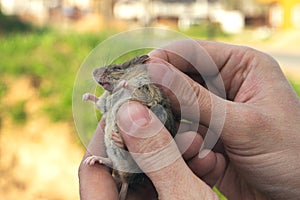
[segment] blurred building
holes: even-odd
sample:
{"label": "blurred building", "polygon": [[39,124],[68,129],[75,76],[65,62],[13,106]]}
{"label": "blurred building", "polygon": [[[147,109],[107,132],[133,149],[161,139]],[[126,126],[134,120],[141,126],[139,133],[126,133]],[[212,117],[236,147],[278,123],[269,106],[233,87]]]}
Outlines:
{"label": "blurred building", "polygon": [[147,0],[0,0],[1,9],[4,14],[9,15],[17,15],[28,21],[43,25],[54,21],[60,23],[65,21],[66,18],[75,21],[80,19],[87,14],[92,13],[97,13],[103,16],[106,22],[114,18],[124,20],[127,22],[132,21],[138,22],[141,26],[147,26],[161,19],[165,20],[166,19],[175,21],[180,29],[186,29],[193,25],[197,25],[203,23],[203,21],[208,21],[212,23],[219,23],[226,32],[236,33],[241,31],[244,27],[244,16],[243,12],[236,10],[230,10],[225,9],[225,0]]}
{"label": "blurred building", "polygon": [[184,0],[186,1],[178,0],[118,0],[114,5],[113,13],[116,18],[126,20],[136,21],[142,25],[149,25],[162,19],[166,19],[175,21],[180,29],[188,29],[190,26],[202,24],[204,22],[216,23],[220,24],[222,29],[226,32],[233,33],[237,33],[243,30],[244,26],[244,15],[241,11],[237,10],[229,10],[225,9],[225,1],[221,0]]}
{"label": "blurred building", "polygon": [[269,18],[269,22],[271,26],[278,28],[288,29],[291,28],[300,28],[300,0],[257,0],[262,4],[268,5],[269,9],[269,15],[268,13]]}
{"label": "blurred building", "polygon": [[167,19],[173,22],[181,29],[187,29],[191,26],[200,24],[204,22],[219,24],[223,31],[230,33],[237,33],[242,31],[246,25],[252,27],[271,25],[271,27],[286,28],[300,28],[300,0],[0,0],[1,11],[7,15],[17,15],[26,20],[35,23],[43,25],[53,22],[57,23],[77,21],[91,13],[100,15],[105,23],[110,23],[112,19],[124,20],[125,24],[132,21],[144,26],[148,26]]}
{"label": "blurred building", "polygon": [[1,10],[4,14],[9,15],[17,15],[21,17],[26,20],[39,24],[44,24],[48,22],[53,18],[58,18],[65,17],[73,19],[79,19],[80,15],[90,10],[93,4],[94,0],[0,0]]}

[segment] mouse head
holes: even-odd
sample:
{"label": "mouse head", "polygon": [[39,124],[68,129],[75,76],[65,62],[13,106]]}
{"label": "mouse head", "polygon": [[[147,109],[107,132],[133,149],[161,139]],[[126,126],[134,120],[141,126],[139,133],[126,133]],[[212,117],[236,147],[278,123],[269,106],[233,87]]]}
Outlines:
{"label": "mouse head", "polygon": [[110,92],[112,92],[115,86],[120,80],[122,76],[126,73],[128,69],[133,67],[137,65],[145,63],[149,58],[149,56],[147,55],[143,55],[134,58],[131,60],[121,64],[114,64],[103,67],[98,68],[93,71],[93,76],[96,82],[101,85],[104,89]]}

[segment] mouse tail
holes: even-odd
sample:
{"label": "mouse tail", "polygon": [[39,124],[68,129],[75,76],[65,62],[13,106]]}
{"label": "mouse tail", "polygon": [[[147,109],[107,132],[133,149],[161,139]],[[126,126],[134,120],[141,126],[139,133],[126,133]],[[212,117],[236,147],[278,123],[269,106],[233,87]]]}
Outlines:
{"label": "mouse tail", "polygon": [[122,182],[121,188],[119,194],[119,200],[125,200],[127,195],[128,189],[128,185],[130,184],[126,181],[127,182]]}

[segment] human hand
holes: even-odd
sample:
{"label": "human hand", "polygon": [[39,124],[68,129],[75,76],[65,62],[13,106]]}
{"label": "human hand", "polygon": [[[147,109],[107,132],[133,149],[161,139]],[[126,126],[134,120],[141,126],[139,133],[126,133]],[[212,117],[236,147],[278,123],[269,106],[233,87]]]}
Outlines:
{"label": "human hand", "polygon": [[[272,197],[282,199],[294,199],[299,187],[299,171],[297,167],[300,160],[297,156],[299,136],[296,135],[299,128],[299,103],[275,61],[268,56],[248,48],[208,42],[199,42],[207,51],[219,68],[225,85],[228,101],[209,94],[206,89],[171,67],[166,69],[149,68],[155,82],[162,81],[162,77],[175,77],[177,81],[181,79],[187,80],[196,91],[201,115],[199,130],[200,135],[193,132],[187,132],[180,134],[176,141],[179,147],[192,138],[191,146],[182,154],[187,163],[196,175],[211,185],[215,185],[230,199],[244,199]],[[182,159],[178,158],[175,162],[165,168],[147,174],[152,180],[161,198],[171,199],[181,198],[187,193],[198,198],[210,199],[215,198],[214,193],[188,170]],[[105,166],[95,166],[95,170],[81,168],[79,175],[81,179],[81,197],[94,197],[86,199],[117,199],[117,191],[109,171]],[[202,137],[207,130],[205,126],[209,126],[212,105],[211,96],[215,102],[221,101],[226,104],[226,119],[221,137],[216,148],[201,159],[197,155],[202,142]],[[150,144],[158,144],[151,151],[164,146],[171,139],[162,134],[162,128],[153,143],[145,142],[134,133],[121,131],[129,150],[133,152],[149,151]],[[169,64],[155,58],[166,60],[191,77],[199,83],[203,83],[203,80],[187,62],[168,52],[156,50],[150,54],[155,62],[165,66]],[[197,48],[190,48],[194,45],[184,41],[184,45],[179,42],[167,47],[175,51],[186,52],[188,60],[195,57],[194,62],[204,69],[202,76],[210,75],[210,79],[213,83],[215,75],[204,64],[201,57],[197,57]],[[175,87],[176,94],[183,94],[186,88]],[[132,198],[139,199],[143,196],[149,197],[148,193],[141,193]],[[130,118],[117,119],[122,128],[122,120],[131,119]],[[287,129],[291,138],[283,137]],[[224,157],[229,157],[229,163],[225,165]],[[99,139],[95,138],[96,146],[100,146]],[[103,137],[101,131],[96,131],[96,135]],[[214,93],[218,94],[218,88],[216,83]],[[138,163],[143,165],[143,159],[137,159]],[[143,110],[135,104],[136,111]],[[170,69],[172,76],[165,76]],[[174,112],[179,111],[174,103]],[[184,117],[192,119],[193,115]],[[137,140],[129,135],[137,136]],[[162,154],[160,158],[167,157]],[[246,120],[240,116],[246,116]],[[225,148],[226,153],[221,149]],[[183,102],[188,98],[183,98]],[[189,199],[193,197],[185,196]]]}
{"label": "human hand", "polygon": [[[194,149],[200,149],[202,138],[198,136],[187,151],[192,152],[186,159],[187,163],[197,176],[211,185],[215,184],[222,193],[230,199],[263,199],[267,198],[282,199],[294,199],[300,196],[300,158],[299,154],[300,148],[300,107],[299,100],[281,71],[279,65],[270,56],[250,48],[205,41],[184,40],[175,42],[160,49],[155,50],[149,54],[152,59],[152,65],[148,69],[155,83],[163,83],[169,87],[165,91],[173,102],[173,110],[180,115],[175,99],[174,93],[185,105],[179,105],[186,108],[192,107],[183,117],[197,121],[193,115],[194,106],[188,106],[196,102],[190,102],[186,87],[176,83],[187,81],[197,96],[197,102],[201,115],[198,132],[204,137],[210,122],[214,122],[211,111],[213,107],[218,109],[218,105],[225,105],[226,109],[224,126],[221,135],[221,140],[209,155],[219,156],[219,159],[206,159],[205,166],[199,164],[202,160]],[[205,50],[217,66],[218,70],[213,70],[207,60]],[[218,97],[222,92],[220,80],[224,83],[227,99]],[[224,162],[216,162],[221,160],[220,153],[229,160],[225,170],[215,170],[225,168]],[[210,92],[205,88],[208,84],[214,89]],[[185,136],[190,137],[186,134],[181,135],[183,142]],[[196,69],[200,69],[201,77],[199,73]],[[177,142],[180,149],[180,140]],[[169,63],[179,70],[174,69]]]}
{"label": "human hand", "polygon": [[[183,160],[179,152],[175,143],[171,143],[172,138],[168,131],[154,114],[144,106],[137,102],[129,102],[121,106],[119,110],[117,119],[121,134],[128,149],[142,169],[150,178],[152,182],[146,180],[143,185],[136,186],[134,191],[129,189],[126,199],[133,200],[147,199],[152,200],[157,198],[157,192],[158,192],[160,199],[208,199],[217,199],[216,195],[206,184],[193,174]],[[111,199],[118,199],[118,191],[110,170],[107,166],[98,164],[90,165],[86,165],[82,162],[79,168],[80,192],[80,196],[82,200]],[[103,118],[97,128],[85,154],[83,161],[89,156],[94,155],[106,157],[105,149],[103,140],[105,121]],[[184,153],[188,156],[194,150]],[[139,124],[133,129],[133,124]],[[203,159],[204,166],[207,159]],[[207,158],[212,157],[208,154]],[[153,183],[157,190],[153,187]],[[145,123],[142,126],[141,122]]]}

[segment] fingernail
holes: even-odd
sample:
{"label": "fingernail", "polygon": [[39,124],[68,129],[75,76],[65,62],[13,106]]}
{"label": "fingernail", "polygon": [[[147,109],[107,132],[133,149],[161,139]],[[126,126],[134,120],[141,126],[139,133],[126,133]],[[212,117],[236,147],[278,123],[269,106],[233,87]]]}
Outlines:
{"label": "fingernail", "polygon": [[208,154],[212,151],[207,149],[204,149],[200,150],[200,151],[198,155],[199,158],[202,159],[208,155]]}
{"label": "fingernail", "polygon": [[135,132],[138,128],[143,127],[149,124],[151,120],[148,109],[144,106],[141,104],[137,102],[127,102],[122,105],[119,109],[117,115],[117,121],[118,127],[122,129],[125,133],[135,134]]}

